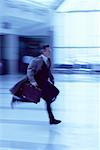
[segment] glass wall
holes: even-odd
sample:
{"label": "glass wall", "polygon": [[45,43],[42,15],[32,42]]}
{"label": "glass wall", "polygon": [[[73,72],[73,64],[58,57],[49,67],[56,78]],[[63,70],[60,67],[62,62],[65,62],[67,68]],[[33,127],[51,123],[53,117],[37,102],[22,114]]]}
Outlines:
{"label": "glass wall", "polygon": [[74,11],[75,12],[61,13],[56,13],[54,19],[54,64],[74,64],[78,63],[83,64],[100,64],[100,18],[100,12],[92,11],[84,11],[80,12]]}
{"label": "glass wall", "polygon": [[8,72],[8,62],[6,58],[5,57],[5,41],[4,43],[5,39],[5,35],[0,35],[0,75],[3,74],[9,73]]}

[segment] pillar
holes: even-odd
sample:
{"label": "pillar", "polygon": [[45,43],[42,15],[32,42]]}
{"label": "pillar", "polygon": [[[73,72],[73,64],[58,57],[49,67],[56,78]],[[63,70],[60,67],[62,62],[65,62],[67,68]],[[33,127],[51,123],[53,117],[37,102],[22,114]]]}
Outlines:
{"label": "pillar", "polygon": [[6,33],[4,40],[5,40],[4,43],[5,41],[4,55],[4,56],[8,63],[8,74],[17,74],[18,72],[18,49],[19,51],[18,47],[18,43],[19,45],[18,40],[18,36],[17,35],[7,34]]}

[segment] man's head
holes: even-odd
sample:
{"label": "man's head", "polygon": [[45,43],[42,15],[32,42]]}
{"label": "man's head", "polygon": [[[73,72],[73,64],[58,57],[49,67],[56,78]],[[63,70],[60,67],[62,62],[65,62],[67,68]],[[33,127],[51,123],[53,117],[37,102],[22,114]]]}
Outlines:
{"label": "man's head", "polygon": [[51,50],[49,45],[44,45],[41,51],[42,54],[47,57],[50,57],[50,54]]}

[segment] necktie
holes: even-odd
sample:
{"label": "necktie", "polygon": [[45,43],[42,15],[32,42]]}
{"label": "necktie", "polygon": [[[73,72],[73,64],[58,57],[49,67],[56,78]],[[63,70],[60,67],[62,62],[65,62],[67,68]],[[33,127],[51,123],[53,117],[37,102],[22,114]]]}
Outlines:
{"label": "necktie", "polygon": [[48,58],[47,61],[47,65],[49,68],[50,64],[50,58]]}

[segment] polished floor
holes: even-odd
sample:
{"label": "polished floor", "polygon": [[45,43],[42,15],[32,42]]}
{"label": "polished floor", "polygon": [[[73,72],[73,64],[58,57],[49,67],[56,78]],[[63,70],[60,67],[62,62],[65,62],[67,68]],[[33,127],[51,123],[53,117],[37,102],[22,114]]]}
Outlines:
{"label": "polished floor", "polygon": [[10,94],[9,90],[16,82],[23,77],[20,75],[14,75],[16,76],[8,75],[1,75],[0,78],[0,150],[100,150],[100,75],[92,75],[76,74],[78,75],[72,74],[55,74],[55,85],[60,89],[60,93],[56,101],[52,105],[53,111],[57,119],[61,119],[62,123],[55,125],[50,125],[48,121],[48,117],[45,108],[45,103],[41,98],[41,102],[39,104],[27,103],[20,103],[16,104],[14,109],[11,109],[10,104],[12,95]]}

